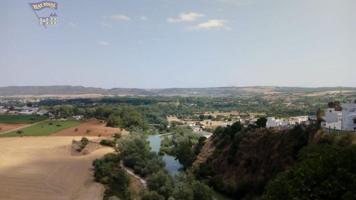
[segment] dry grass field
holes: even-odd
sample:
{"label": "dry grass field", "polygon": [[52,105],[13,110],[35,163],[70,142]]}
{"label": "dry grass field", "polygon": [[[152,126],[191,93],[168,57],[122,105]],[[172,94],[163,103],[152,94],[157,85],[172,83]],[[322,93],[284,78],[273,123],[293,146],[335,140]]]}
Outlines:
{"label": "dry grass field", "polygon": [[30,199],[41,200],[97,200],[102,199],[102,195],[104,190],[103,186],[93,181],[91,166],[93,160],[113,151],[109,148],[101,148],[87,155],[81,156],[73,156],[71,153],[71,145],[72,139],[80,139],[80,137],[14,137],[12,138],[0,138],[0,199],[13,200],[26,200]]}
{"label": "dry grass field", "polygon": [[74,127],[57,132],[51,135],[58,136],[98,136],[100,135],[104,137],[108,136],[112,136],[117,133],[122,133],[123,135],[127,133],[125,130],[121,130],[120,128],[116,128],[106,127],[106,124],[97,120],[93,119],[83,123],[75,127]]}

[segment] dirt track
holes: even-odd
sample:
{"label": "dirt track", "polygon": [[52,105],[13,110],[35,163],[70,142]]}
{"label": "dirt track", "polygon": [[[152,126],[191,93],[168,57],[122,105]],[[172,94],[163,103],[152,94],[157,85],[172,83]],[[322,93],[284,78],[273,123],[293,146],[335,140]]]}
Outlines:
{"label": "dirt track", "polygon": [[111,151],[109,148],[103,148],[84,156],[71,156],[71,144],[73,137],[30,137],[18,138],[0,138],[0,199],[13,200],[26,200],[30,199],[41,200],[101,200],[104,188],[100,184],[93,182],[91,164],[93,160]]}

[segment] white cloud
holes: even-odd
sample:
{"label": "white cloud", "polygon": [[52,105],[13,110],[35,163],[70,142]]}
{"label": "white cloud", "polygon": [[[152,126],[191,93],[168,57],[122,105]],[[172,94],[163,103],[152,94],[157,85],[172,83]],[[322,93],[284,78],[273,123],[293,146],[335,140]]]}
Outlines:
{"label": "white cloud", "polygon": [[227,26],[227,22],[226,20],[212,19],[206,22],[198,24],[195,26],[191,27],[191,29],[196,30],[204,30],[217,29],[221,29],[230,30],[231,28]]}
{"label": "white cloud", "polygon": [[101,46],[108,46],[111,44],[109,42],[105,41],[99,41],[97,44]]}
{"label": "white cloud", "polygon": [[127,21],[131,20],[130,17],[126,16],[127,15],[118,14],[114,14],[108,17],[107,18],[114,21]]}
{"label": "white cloud", "polygon": [[194,12],[188,12],[186,13],[181,13],[178,17],[170,18],[167,19],[167,22],[173,23],[184,22],[192,22],[206,15],[203,14]]}

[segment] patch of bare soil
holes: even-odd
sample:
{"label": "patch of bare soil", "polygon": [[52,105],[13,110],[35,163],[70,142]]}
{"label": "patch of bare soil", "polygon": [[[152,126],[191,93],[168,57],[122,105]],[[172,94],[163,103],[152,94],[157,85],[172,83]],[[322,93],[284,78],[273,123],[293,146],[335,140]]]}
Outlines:
{"label": "patch of bare soil", "polygon": [[135,200],[140,200],[143,198],[141,198],[144,188],[143,184],[136,178],[132,176],[130,176],[130,182],[129,189],[132,195],[132,198]]}
{"label": "patch of bare soil", "polygon": [[[112,148],[100,148],[88,154],[80,156],[71,156],[72,137],[27,137],[25,138],[0,138],[0,199],[13,200],[26,200],[30,199],[43,200],[101,200],[103,195],[104,189],[102,185],[95,182],[92,173],[92,161],[103,156],[106,153],[112,152]],[[75,140],[81,140],[78,136]]]}
{"label": "patch of bare soil", "polygon": [[93,119],[83,123],[78,126],[60,131],[53,134],[51,135],[56,136],[98,136],[109,137],[114,135],[115,134],[119,134],[124,135],[128,132],[123,129],[117,128],[107,127],[105,122]]}
{"label": "patch of bare soil", "polygon": [[5,132],[15,129],[21,128],[29,124],[8,124],[0,123],[0,134],[3,132]]}

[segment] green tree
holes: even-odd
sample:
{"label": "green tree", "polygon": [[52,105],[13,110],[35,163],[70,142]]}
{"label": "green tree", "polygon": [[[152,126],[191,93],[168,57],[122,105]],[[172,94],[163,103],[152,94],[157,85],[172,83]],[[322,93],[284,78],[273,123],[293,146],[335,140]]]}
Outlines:
{"label": "green tree", "polygon": [[160,171],[156,173],[147,178],[147,184],[148,188],[152,191],[156,191],[159,194],[163,196],[167,199],[172,193],[173,191],[174,185],[172,177],[165,172],[164,171]]}
{"label": "green tree", "polygon": [[273,180],[269,184],[263,197],[263,200],[274,200],[297,199],[305,200],[310,199],[317,199],[330,200],[334,199],[347,200],[356,199],[356,145],[346,147],[334,146],[327,144],[323,144],[321,145],[315,145],[302,150],[300,156],[300,162],[286,172],[280,174]]}
{"label": "green tree", "polygon": [[192,189],[189,185],[182,182],[180,182],[176,184],[173,194],[174,199],[177,200],[194,200],[194,194]]}
{"label": "green tree", "polygon": [[175,152],[176,157],[179,161],[184,167],[185,168],[187,168],[191,166],[195,159],[195,155],[193,147],[193,143],[188,139],[184,139],[184,140],[178,142],[178,143],[175,149],[176,154]]}
{"label": "green tree", "polygon": [[130,179],[125,170],[120,168],[117,171],[113,176],[109,184],[111,190],[115,195],[120,197],[123,199],[130,199],[131,194],[130,193],[129,189]]}
{"label": "green tree", "polygon": [[198,181],[194,181],[192,185],[192,188],[194,196],[194,200],[210,200],[214,199],[211,197],[213,196],[211,191],[209,187],[206,185]]}
{"label": "green tree", "polygon": [[165,200],[165,199],[162,195],[158,194],[156,191],[147,191],[149,192],[145,192],[142,198],[142,200]]}
{"label": "green tree", "polygon": [[111,114],[107,120],[107,126],[112,127],[117,127],[121,125],[121,119],[120,117],[113,114]]}
{"label": "green tree", "polygon": [[265,128],[266,127],[267,119],[266,117],[260,117],[262,118],[258,118],[256,122],[256,126],[259,128]]}
{"label": "green tree", "polygon": [[122,139],[119,143],[119,147],[124,165],[133,169],[138,174],[144,177],[157,172],[164,167],[164,163],[161,158],[155,153],[151,151],[148,141],[146,141],[146,138],[139,135],[135,135],[130,137],[126,139]]}

